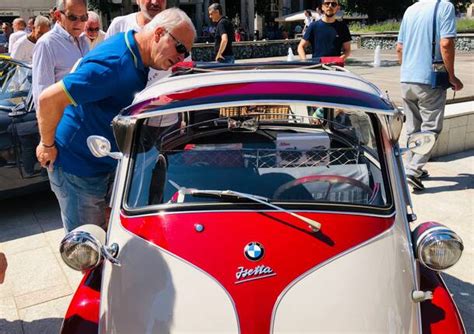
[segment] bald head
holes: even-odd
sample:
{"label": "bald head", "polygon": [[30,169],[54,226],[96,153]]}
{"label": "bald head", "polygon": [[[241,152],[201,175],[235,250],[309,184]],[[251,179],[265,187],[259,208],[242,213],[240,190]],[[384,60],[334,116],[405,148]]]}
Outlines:
{"label": "bald head", "polygon": [[12,25],[13,27],[13,31],[15,32],[25,30],[26,26],[26,23],[24,19],[22,18],[15,18]]}

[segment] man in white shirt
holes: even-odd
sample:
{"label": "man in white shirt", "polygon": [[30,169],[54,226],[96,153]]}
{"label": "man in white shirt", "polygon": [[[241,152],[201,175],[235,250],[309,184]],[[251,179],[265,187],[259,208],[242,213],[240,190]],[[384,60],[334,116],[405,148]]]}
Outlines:
{"label": "man in white shirt", "polygon": [[69,73],[78,60],[88,52],[89,48],[85,36],[81,36],[84,30],[84,26],[88,19],[87,10],[87,0],[58,0],[57,8],[54,14],[56,19],[56,23],[51,31],[37,42],[34,49],[32,67],[32,88],[35,106],[38,108],[38,99],[41,92],[46,88],[62,79],[65,75]]}
{"label": "man in white shirt", "polygon": [[141,31],[144,26],[154,18],[157,14],[166,9],[167,1],[165,0],[137,0],[137,4],[141,7],[139,12],[128,14],[130,15],[121,16],[114,18],[109,27],[106,34],[106,39],[120,32],[125,32],[129,30],[133,30],[137,32]]}
{"label": "man in white shirt", "polygon": [[[141,10],[138,12],[123,16],[117,17],[113,20],[107,31],[105,38],[106,39],[118,33],[133,30],[137,32],[141,31],[144,26],[154,18],[157,14],[166,9],[167,4],[167,0],[136,0]],[[171,74],[171,70],[165,71],[150,69],[148,80],[148,84],[169,76]],[[187,61],[191,59],[186,59]]]}
{"label": "man in white shirt", "polygon": [[105,37],[105,32],[100,29],[100,20],[99,15],[92,11],[88,11],[88,20],[85,25],[84,34],[89,45],[90,50],[94,49],[97,45],[103,41]]}
{"label": "man in white shirt", "polygon": [[24,61],[30,63],[32,62],[33,52],[36,43],[40,37],[50,30],[50,23],[49,19],[43,16],[37,16],[34,22],[33,29],[31,33],[20,38],[15,44],[11,52],[11,57],[14,59]]}
{"label": "man in white shirt", "polygon": [[9,44],[8,42],[9,47],[9,51],[13,50],[14,44],[15,44],[17,40],[26,35],[26,30],[25,32],[26,26],[26,22],[21,18],[15,18],[12,25],[14,31],[9,37]]}

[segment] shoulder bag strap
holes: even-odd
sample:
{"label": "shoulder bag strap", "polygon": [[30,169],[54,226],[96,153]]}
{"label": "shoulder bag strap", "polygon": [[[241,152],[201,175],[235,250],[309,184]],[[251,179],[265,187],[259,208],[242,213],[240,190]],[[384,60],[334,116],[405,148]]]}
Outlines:
{"label": "shoulder bag strap", "polygon": [[440,0],[437,0],[434,11],[433,20],[433,28],[432,47],[432,62],[436,61],[435,60],[435,56],[436,40],[436,23],[438,7],[440,2]]}

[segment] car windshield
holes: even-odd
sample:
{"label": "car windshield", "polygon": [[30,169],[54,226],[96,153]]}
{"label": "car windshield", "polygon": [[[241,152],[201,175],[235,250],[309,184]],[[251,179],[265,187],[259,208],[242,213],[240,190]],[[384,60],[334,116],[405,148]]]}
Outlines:
{"label": "car windshield", "polygon": [[314,106],[253,105],[202,110],[148,118],[138,126],[131,160],[128,193],[125,204],[131,210],[151,206],[175,207],[180,206],[252,202],[249,198],[234,196],[194,196],[192,189],[203,191],[210,190],[219,191],[228,190],[263,197],[274,203],[337,204],[377,207],[389,206],[383,166],[379,153],[377,129],[377,118],[362,111],[348,110]]}
{"label": "car windshield", "polygon": [[13,105],[17,103],[15,103],[15,99],[20,99],[27,96],[30,90],[32,81],[31,70],[30,68],[22,66],[8,60],[0,59],[0,100],[4,101],[4,103],[10,101]]}

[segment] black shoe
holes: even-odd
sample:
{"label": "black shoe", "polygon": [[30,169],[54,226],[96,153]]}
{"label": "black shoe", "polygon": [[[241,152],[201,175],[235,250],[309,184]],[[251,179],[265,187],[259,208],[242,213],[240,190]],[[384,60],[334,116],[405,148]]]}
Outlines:
{"label": "black shoe", "polygon": [[429,177],[430,176],[429,172],[425,169],[421,169],[421,175],[417,178],[421,179],[425,179]]}
{"label": "black shoe", "polygon": [[407,181],[413,188],[413,190],[418,190],[420,191],[425,189],[425,188],[420,179],[416,177],[411,175],[407,175]]}

